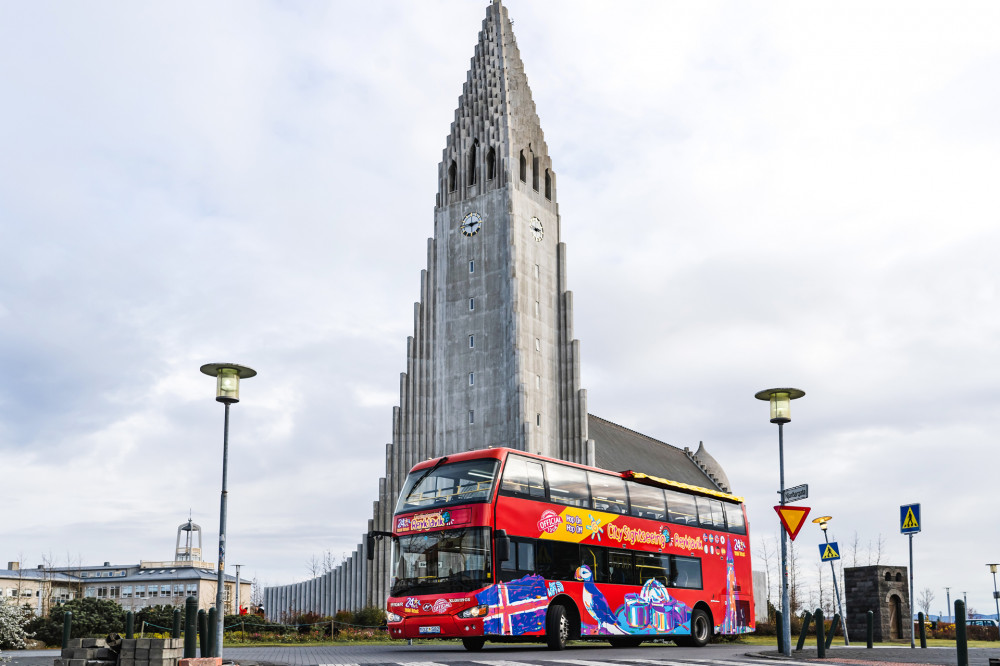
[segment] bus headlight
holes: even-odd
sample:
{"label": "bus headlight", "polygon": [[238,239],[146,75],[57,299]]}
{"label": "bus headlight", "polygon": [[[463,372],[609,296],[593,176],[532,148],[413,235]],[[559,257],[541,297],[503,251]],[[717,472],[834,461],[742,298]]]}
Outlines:
{"label": "bus headlight", "polygon": [[467,619],[468,618],[483,617],[487,615],[489,611],[489,605],[478,605],[459,612],[458,617]]}
{"label": "bus headlight", "polygon": [[387,622],[393,623],[402,621],[402,617],[396,614],[391,612],[387,612]]}

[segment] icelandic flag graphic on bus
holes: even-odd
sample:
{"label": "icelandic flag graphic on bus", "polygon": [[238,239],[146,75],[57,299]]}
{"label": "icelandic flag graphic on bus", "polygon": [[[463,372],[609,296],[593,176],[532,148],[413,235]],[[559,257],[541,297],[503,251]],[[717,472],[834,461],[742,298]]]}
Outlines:
{"label": "icelandic flag graphic on bus", "polygon": [[548,604],[548,589],[544,578],[537,575],[530,575],[517,580],[494,585],[476,595],[477,603],[490,606],[490,611],[484,620],[484,633],[496,635],[521,635],[543,632],[546,612]]}

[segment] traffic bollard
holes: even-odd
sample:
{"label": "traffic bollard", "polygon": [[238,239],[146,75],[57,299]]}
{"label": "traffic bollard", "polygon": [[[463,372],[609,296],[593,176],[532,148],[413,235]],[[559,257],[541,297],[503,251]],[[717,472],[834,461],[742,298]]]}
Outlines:
{"label": "traffic bollard", "polygon": [[803,618],[802,625],[796,648],[796,651],[800,651],[803,649],[806,639],[811,620],[813,619],[813,615],[809,611],[805,611]]}
{"label": "traffic bollard", "polygon": [[62,644],[62,649],[67,649],[71,635],[72,623],[72,611],[66,611],[64,614]]}
{"label": "traffic bollard", "polygon": [[867,632],[867,649],[873,649],[874,620],[873,619],[874,614],[872,610],[868,610],[866,614]]}
{"label": "traffic bollard", "polygon": [[834,637],[841,620],[840,615],[835,613],[832,621],[830,630],[826,637],[825,647],[828,651],[830,649]]}
{"label": "traffic bollard", "polygon": [[969,662],[968,657],[968,650],[965,603],[961,599],[954,601],[955,613],[955,629],[957,656],[957,666],[968,666]]}
{"label": "traffic bollard", "polygon": [[778,653],[782,655],[784,654],[784,642],[782,616],[781,611],[775,611],[775,624],[777,639]]}
{"label": "traffic bollard", "polygon": [[184,645],[184,658],[197,658],[197,599],[190,595],[186,600],[185,605],[185,622]]}
{"label": "traffic bollard", "polygon": [[815,615],[814,615],[816,627],[817,649],[817,658],[821,659],[825,657],[824,623],[824,619],[822,609],[817,609]]}

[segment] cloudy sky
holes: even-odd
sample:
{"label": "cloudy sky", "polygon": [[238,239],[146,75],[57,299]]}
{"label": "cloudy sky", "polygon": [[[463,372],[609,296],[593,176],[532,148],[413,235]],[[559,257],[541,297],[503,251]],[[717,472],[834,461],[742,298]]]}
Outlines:
{"label": "cloudy sky", "polygon": [[[381,1],[362,2],[3,3],[0,9],[0,373],[0,468],[4,472],[0,556],[30,566],[170,559],[177,525],[190,514],[204,527],[206,560],[216,560],[223,411],[202,363],[234,360],[259,370],[232,411],[228,561],[265,585],[308,579],[310,557],[351,551],[358,542],[381,475],[432,220],[438,163],[485,10],[485,0]],[[908,540],[899,534],[899,505],[921,502],[923,530],[915,539],[916,589],[934,591],[933,614],[945,609],[945,586],[980,612],[994,612],[987,562],[1000,560],[995,488],[1000,460],[1000,317],[997,270],[1000,131],[1000,4],[595,1],[506,0],[554,164],[591,412],[678,446],[704,445],[726,468],[736,492],[747,496],[759,569],[776,540],[777,431],[754,392],[778,385],[805,389],[785,430],[786,484],[809,483],[812,515],[826,514],[848,562],[906,564]],[[796,541],[803,579],[816,578],[820,530],[810,523]]]}

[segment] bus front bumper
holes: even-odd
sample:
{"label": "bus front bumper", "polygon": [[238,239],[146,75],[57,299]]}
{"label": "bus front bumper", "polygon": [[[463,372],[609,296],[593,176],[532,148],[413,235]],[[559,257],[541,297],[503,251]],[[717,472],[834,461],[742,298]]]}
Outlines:
{"label": "bus front bumper", "polygon": [[389,636],[394,639],[437,638],[457,638],[483,636],[483,618],[462,619],[452,615],[427,615],[429,616],[406,617],[400,622],[388,623]]}

